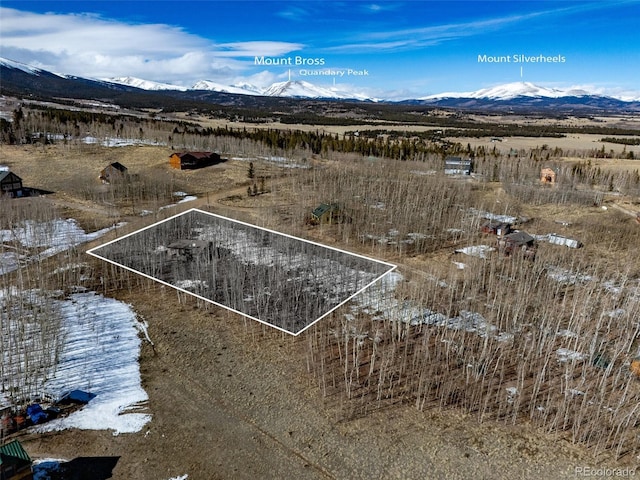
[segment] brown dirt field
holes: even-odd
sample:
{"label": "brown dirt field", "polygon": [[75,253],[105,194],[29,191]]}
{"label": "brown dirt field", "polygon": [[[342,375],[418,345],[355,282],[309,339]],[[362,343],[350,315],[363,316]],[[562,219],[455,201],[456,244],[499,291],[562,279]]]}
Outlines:
{"label": "brown dirt field", "polygon": [[[565,151],[600,150],[603,145],[607,154],[611,150],[616,154],[620,154],[624,151],[628,152],[633,151],[637,159],[640,154],[640,146],[633,146],[604,142],[599,141],[604,137],[609,135],[591,134],[569,134],[565,137],[561,138],[537,137],[518,137],[516,136],[505,138],[500,141],[492,142],[490,137],[454,137],[448,138],[449,141],[461,143],[463,146],[469,144],[473,147],[483,146],[489,150],[495,149],[507,155],[511,149],[517,150],[521,149],[525,150],[539,148],[546,144],[551,150],[557,147]],[[610,162],[615,165],[619,162],[628,162],[625,160],[614,160]],[[568,159],[574,161],[585,161],[585,159]]]}
{"label": "brown dirt field", "polygon": [[[399,123],[395,125],[385,122],[380,125],[373,124],[353,125],[318,125],[296,124],[285,124],[278,122],[261,123],[239,122],[234,122],[222,119],[214,119],[207,116],[179,113],[174,117],[185,121],[196,122],[208,127],[216,128],[233,127],[237,128],[242,127],[249,129],[270,129],[316,131],[341,134],[350,131],[357,131],[376,130],[381,128],[392,131],[422,131],[441,130],[443,126],[421,125],[409,125]],[[640,121],[634,116],[583,117],[569,117],[565,119],[529,117],[518,115],[495,115],[467,114],[463,116],[480,123],[522,124],[527,125],[560,125],[560,131],[562,126],[579,127],[591,126],[596,127],[610,127],[636,129],[640,132]],[[455,115],[448,111],[435,112],[438,117],[450,117]]]}

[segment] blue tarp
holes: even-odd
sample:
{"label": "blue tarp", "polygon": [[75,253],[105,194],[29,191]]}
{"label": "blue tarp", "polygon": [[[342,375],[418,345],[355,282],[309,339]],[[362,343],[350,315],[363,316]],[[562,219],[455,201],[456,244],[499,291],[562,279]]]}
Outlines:
{"label": "blue tarp", "polygon": [[83,403],[87,403],[94,398],[96,395],[92,393],[79,390],[72,390],[63,396],[60,401],[62,402],[66,401]]}
{"label": "blue tarp", "polygon": [[28,406],[26,412],[27,410],[27,415],[31,420],[33,424],[37,424],[46,421],[48,417],[46,413],[45,413],[40,405],[36,403]]}

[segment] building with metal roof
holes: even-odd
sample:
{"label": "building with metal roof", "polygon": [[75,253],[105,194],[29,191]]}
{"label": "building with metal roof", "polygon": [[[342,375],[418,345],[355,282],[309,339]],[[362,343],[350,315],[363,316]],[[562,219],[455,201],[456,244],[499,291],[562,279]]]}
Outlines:
{"label": "building with metal roof", "polygon": [[1,446],[0,447],[0,478],[3,480],[33,480],[32,462],[31,458],[18,440],[14,440]]}
{"label": "building with metal roof", "polygon": [[322,223],[334,223],[341,219],[341,210],[340,206],[336,203],[322,203],[312,211],[312,218],[315,222]]}

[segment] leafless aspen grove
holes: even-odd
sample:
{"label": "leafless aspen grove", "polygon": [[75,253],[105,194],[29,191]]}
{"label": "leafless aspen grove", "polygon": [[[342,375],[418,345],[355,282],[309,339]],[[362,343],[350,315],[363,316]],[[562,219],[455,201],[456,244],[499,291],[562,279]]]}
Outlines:
{"label": "leafless aspen grove", "polygon": [[292,333],[297,334],[363,289],[390,270],[393,266],[262,229],[196,210],[190,210],[151,227],[93,250],[92,254],[213,302]]}
{"label": "leafless aspen grove", "polygon": [[[618,456],[639,452],[640,380],[629,371],[630,362],[638,353],[640,284],[634,251],[640,239],[638,226],[631,217],[601,210],[603,192],[578,183],[547,190],[539,187],[535,162],[519,162],[521,170],[528,169],[515,185],[506,172],[500,203],[483,193],[492,185],[420,174],[417,165],[351,163],[328,171],[306,172],[306,180],[297,182],[297,198],[313,196],[343,203],[354,221],[333,226],[332,234],[343,244],[356,244],[365,252],[398,262],[401,278],[393,289],[383,281],[380,288],[364,293],[363,307],[333,313],[330,319],[313,327],[307,336],[308,364],[327,398],[350,398],[345,407],[352,416],[398,402],[413,402],[418,409],[455,406],[475,415],[480,422],[491,418],[507,422],[529,421],[548,431],[566,431],[573,441],[588,443],[597,451],[613,449]],[[531,195],[519,196],[518,192],[541,191],[532,202],[543,207],[535,210],[537,215],[578,212],[576,229],[587,246],[579,250],[540,244],[535,262],[518,255],[506,257],[494,251],[485,258],[456,258],[466,266],[460,270],[452,261],[440,262],[444,251],[446,259],[457,246],[492,244],[493,240],[480,235],[478,209],[523,216],[531,213]],[[544,220],[530,222],[535,231],[545,227]]]}
{"label": "leafless aspen grove", "polygon": [[[236,195],[199,207],[268,228],[398,265],[396,270],[295,338],[260,325],[248,326],[249,336],[281,336],[304,350],[308,368],[325,400],[341,406],[346,419],[407,402],[419,409],[457,408],[473,415],[479,421],[528,422],[592,447],[596,453],[610,450],[617,457],[633,458],[640,454],[640,379],[629,367],[640,351],[640,264],[637,259],[640,227],[633,217],[610,206],[622,196],[638,203],[640,183],[637,170],[601,170],[591,164],[596,151],[563,152],[547,148],[475,153],[475,175],[454,179],[442,174],[443,156],[434,153],[403,161],[332,152],[317,156],[302,148],[280,149],[247,139],[182,135],[171,140],[181,149],[214,150],[231,159],[224,168],[246,169],[250,158],[258,174],[266,176],[266,194],[256,196]],[[25,260],[19,269],[0,276],[0,356],[3,370],[11,363],[21,365],[23,375],[16,377],[0,372],[3,391],[19,390],[25,395],[37,391],[41,371],[55,360],[57,345],[55,307],[42,295],[32,302],[28,294],[35,288],[61,296],[79,284],[113,296],[120,290],[158,289],[154,282],[112,264],[87,256],[81,246],[49,258]],[[580,240],[585,248],[575,249],[539,242],[534,261],[517,253],[507,256],[492,248],[480,257],[454,253],[459,248],[481,245],[496,247],[496,237],[479,232],[486,212],[516,217],[521,229],[538,236],[557,231]],[[110,186],[74,185],[69,193],[93,204],[118,209],[128,215],[167,199],[173,189],[190,187],[177,176],[176,184],[162,176],[137,179],[147,193],[121,185]],[[116,243],[107,257],[120,263],[122,254],[135,263],[127,266],[172,282],[192,279],[193,271],[179,272],[187,263],[158,262],[157,248],[193,236],[194,225],[178,225],[172,230],[148,230],[131,245],[137,255],[117,251]],[[265,276],[261,292],[280,290],[291,274],[284,263],[276,273],[268,270],[228,274],[240,264],[224,262],[225,252],[216,253],[222,260],[212,266],[193,262],[187,268],[227,269],[212,288],[239,310],[249,296],[253,276]],[[0,230],[17,230],[28,220],[49,221],[61,216],[44,197],[17,201],[0,199]],[[309,213],[323,201],[339,204],[346,217],[337,223],[309,225]],[[540,167],[553,165],[559,178],[555,186],[540,185]],[[281,168],[261,159],[265,156],[283,157],[303,168]],[[218,308],[179,292],[174,299],[207,308]],[[138,228],[162,219],[166,212],[136,218]],[[295,290],[287,300],[304,309],[305,292]],[[19,335],[31,337],[29,349],[15,350]],[[245,189],[252,184],[246,177],[233,182],[228,189]],[[5,238],[1,253],[24,247]],[[374,268],[357,286],[381,273]],[[271,319],[278,326],[290,325],[291,319]],[[157,147],[160,158],[168,157],[168,148]],[[230,251],[238,242],[230,238],[225,249]],[[255,308],[274,308],[266,300]],[[185,289],[202,294],[197,285]],[[83,146],[64,144],[69,151]],[[321,285],[330,293],[331,281]]]}

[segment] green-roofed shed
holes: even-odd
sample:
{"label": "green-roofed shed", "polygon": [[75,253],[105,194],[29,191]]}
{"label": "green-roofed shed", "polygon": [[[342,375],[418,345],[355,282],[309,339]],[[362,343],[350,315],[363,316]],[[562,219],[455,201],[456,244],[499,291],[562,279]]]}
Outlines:
{"label": "green-roofed shed", "polygon": [[340,206],[336,203],[322,203],[312,211],[312,219],[317,222],[322,223],[333,223],[342,220],[342,214]]}
{"label": "green-roofed shed", "polygon": [[0,447],[0,478],[3,480],[33,480],[32,461],[28,454],[18,440],[14,440],[1,446]]}

